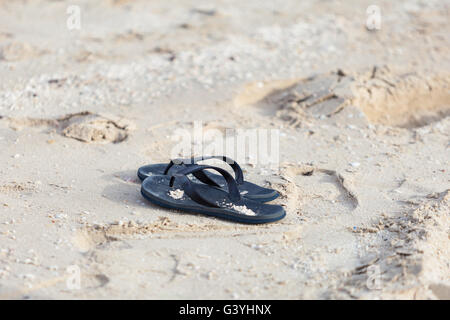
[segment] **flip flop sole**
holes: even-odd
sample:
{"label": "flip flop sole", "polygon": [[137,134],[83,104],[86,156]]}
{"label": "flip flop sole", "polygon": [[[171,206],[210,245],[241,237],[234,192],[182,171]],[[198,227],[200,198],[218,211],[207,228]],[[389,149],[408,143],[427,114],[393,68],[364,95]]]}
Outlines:
{"label": "flip flop sole", "polygon": [[[241,223],[252,224],[258,224],[274,222],[283,219],[286,214],[284,210],[281,206],[275,205],[262,204],[258,202],[250,200],[245,200],[239,205],[246,205],[249,209],[253,209],[257,212],[263,212],[263,214],[249,215],[237,212],[229,208],[217,208],[204,206],[195,202],[186,196],[179,199],[174,199],[169,196],[169,189],[168,184],[169,178],[166,176],[154,176],[144,180],[141,189],[142,196],[149,201],[159,206],[170,209],[192,213],[202,214],[227,220]],[[209,194],[213,197],[221,198],[221,195],[226,192],[204,185],[204,194]]]}
{"label": "flip flop sole", "polygon": [[[262,187],[247,181],[245,183],[239,186],[241,193],[245,198],[250,199],[261,202],[268,202],[273,200],[279,197],[279,193],[275,190],[267,188]],[[140,180],[143,181],[148,177],[154,175],[163,175],[167,164],[154,164],[150,165],[147,165],[139,168],[137,174]],[[206,171],[205,170],[205,174],[219,184],[223,186],[226,184],[222,176]],[[176,172],[176,171],[180,166],[175,165],[169,172],[170,173]],[[195,177],[193,180],[195,181]]]}

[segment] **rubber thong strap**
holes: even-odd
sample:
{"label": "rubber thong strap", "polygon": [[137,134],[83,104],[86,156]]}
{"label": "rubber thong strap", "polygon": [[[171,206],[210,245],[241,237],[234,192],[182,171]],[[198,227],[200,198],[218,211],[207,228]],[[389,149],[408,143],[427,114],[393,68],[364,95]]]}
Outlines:
{"label": "rubber thong strap", "polygon": [[[174,164],[179,165],[180,165],[186,168],[188,167],[197,166],[196,164],[192,164],[189,159],[176,159],[170,161],[164,172],[164,175],[167,175],[171,167],[172,168]],[[213,180],[206,175],[203,171],[197,171],[199,172],[194,172],[193,174],[197,179],[206,184],[218,187],[220,188],[221,186]]]}
{"label": "rubber thong strap", "polygon": [[[194,157],[189,159],[175,159],[170,161],[164,172],[165,175],[167,175],[171,167],[176,164],[179,165],[184,165],[188,167],[196,164],[197,162],[210,159],[217,159],[221,160],[225,162],[231,166],[234,172],[235,176],[235,180],[237,184],[242,184],[244,181],[243,171],[236,161],[230,158],[225,156],[202,156],[198,157]],[[192,174],[202,182],[210,185],[214,185],[220,187],[217,183],[210,178],[202,171],[198,171]]]}
{"label": "rubber thong strap", "polygon": [[194,166],[190,166],[184,169],[177,172],[171,176],[170,183],[170,187],[173,187],[174,183],[176,179],[181,180],[181,187],[190,198],[196,202],[206,206],[216,207],[220,207],[220,205],[205,196],[202,192],[198,190],[198,185],[192,182],[187,176],[189,174],[193,174],[207,169],[211,169],[216,171],[222,175],[227,182],[228,192],[228,196],[231,201],[234,202],[241,200],[241,196],[236,182],[234,178],[227,171],[217,167],[211,166],[196,165]]}

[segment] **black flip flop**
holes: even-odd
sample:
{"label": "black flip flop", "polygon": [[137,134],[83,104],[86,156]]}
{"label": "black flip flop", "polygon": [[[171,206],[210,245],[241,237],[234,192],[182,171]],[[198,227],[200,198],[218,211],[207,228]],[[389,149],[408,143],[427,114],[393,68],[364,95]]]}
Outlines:
{"label": "black flip flop", "polygon": [[[265,204],[242,197],[239,191],[237,182],[227,171],[217,167],[211,166],[196,165],[180,170],[172,175],[156,175],[150,176],[143,181],[141,188],[142,195],[148,200],[153,203],[166,208],[198,213],[243,223],[258,224],[277,221],[283,218],[286,214],[282,206],[276,205]],[[207,169],[211,169],[217,171],[225,181],[228,191],[205,184],[195,183],[190,180],[187,175],[205,171]]]}
{"label": "black flip flop", "polygon": [[[207,156],[203,157],[196,157],[189,159],[178,159],[172,160],[167,164],[153,164],[140,167],[137,174],[141,181],[150,176],[157,175],[169,175],[191,166],[196,166],[196,163],[203,160],[214,159],[219,159],[225,162],[231,166],[235,174],[235,179],[240,192],[245,198],[261,202],[267,202],[275,199],[280,195],[277,191],[269,188],[265,188],[244,180],[242,169],[235,161],[225,156]],[[220,187],[224,187],[226,183],[225,179],[220,175],[201,170],[194,173],[193,174],[196,179],[204,183]]]}

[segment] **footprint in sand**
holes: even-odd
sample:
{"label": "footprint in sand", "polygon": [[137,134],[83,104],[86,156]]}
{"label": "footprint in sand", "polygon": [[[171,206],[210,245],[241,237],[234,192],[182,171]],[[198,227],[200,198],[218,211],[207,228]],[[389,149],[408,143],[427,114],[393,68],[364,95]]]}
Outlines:
{"label": "footprint in sand", "polygon": [[317,212],[318,209],[324,212],[332,212],[336,211],[346,212],[350,212],[356,209],[359,205],[359,200],[350,182],[345,179],[343,175],[333,170],[324,169],[306,165],[283,164],[281,175],[286,182],[279,186],[286,191],[282,193],[287,195],[286,204],[288,212],[293,212],[301,207],[303,212]]}
{"label": "footprint in sand", "polygon": [[111,115],[101,115],[87,111],[74,114],[70,114],[56,119],[16,118],[4,118],[9,121],[10,127],[16,130],[20,130],[24,127],[30,127],[45,126],[55,128],[64,136],[88,143],[118,143],[123,141],[128,138],[130,131],[134,129],[134,124],[126,119]]}
{"label": "footprint in sand", "polygon": [[379,68],[374,67],[368,71],[349,75],[340,70],[336,72],[314,76],[300,80],[286,88],[272,91],[259,101],[258,105],[274,108],[276,116],[293,127],[297,127],[312,118],[317,118],[321,119],[333,117],[349,106],[354,106],[362,110],[369,122],[404,128],[414,128],[421,127],[440,120],[450,115],[450,74],[446,73],[431,75],[412,72],[404,74],[393,73],[388,67]]}

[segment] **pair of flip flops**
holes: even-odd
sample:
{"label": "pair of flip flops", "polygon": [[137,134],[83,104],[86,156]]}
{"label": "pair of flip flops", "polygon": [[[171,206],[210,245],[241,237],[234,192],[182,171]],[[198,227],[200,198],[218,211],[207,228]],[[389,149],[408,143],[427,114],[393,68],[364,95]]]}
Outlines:
{"label": "pair of flip flops", "polygon": [[[208,156],[188,159],[176,159],[164,164],[152,164],[141,167],[138,171],[138,177],[142,180],[141,193],[143,197],[153,203],[166,208],[198,213],[243,223],[255,224],[272,222],[282,219],[285,215],[284,209],[278,205],[264,204],[267,202],[273,200],[279,196],[278,192],[272,189],[262,187],[245,180],[241,167],[233,160],[224,156]],[[207,159],[219,159],[230,165],[234,172],[234,177],[227,171],[221,168],[209,165],[201,165],[196,163]]]}

